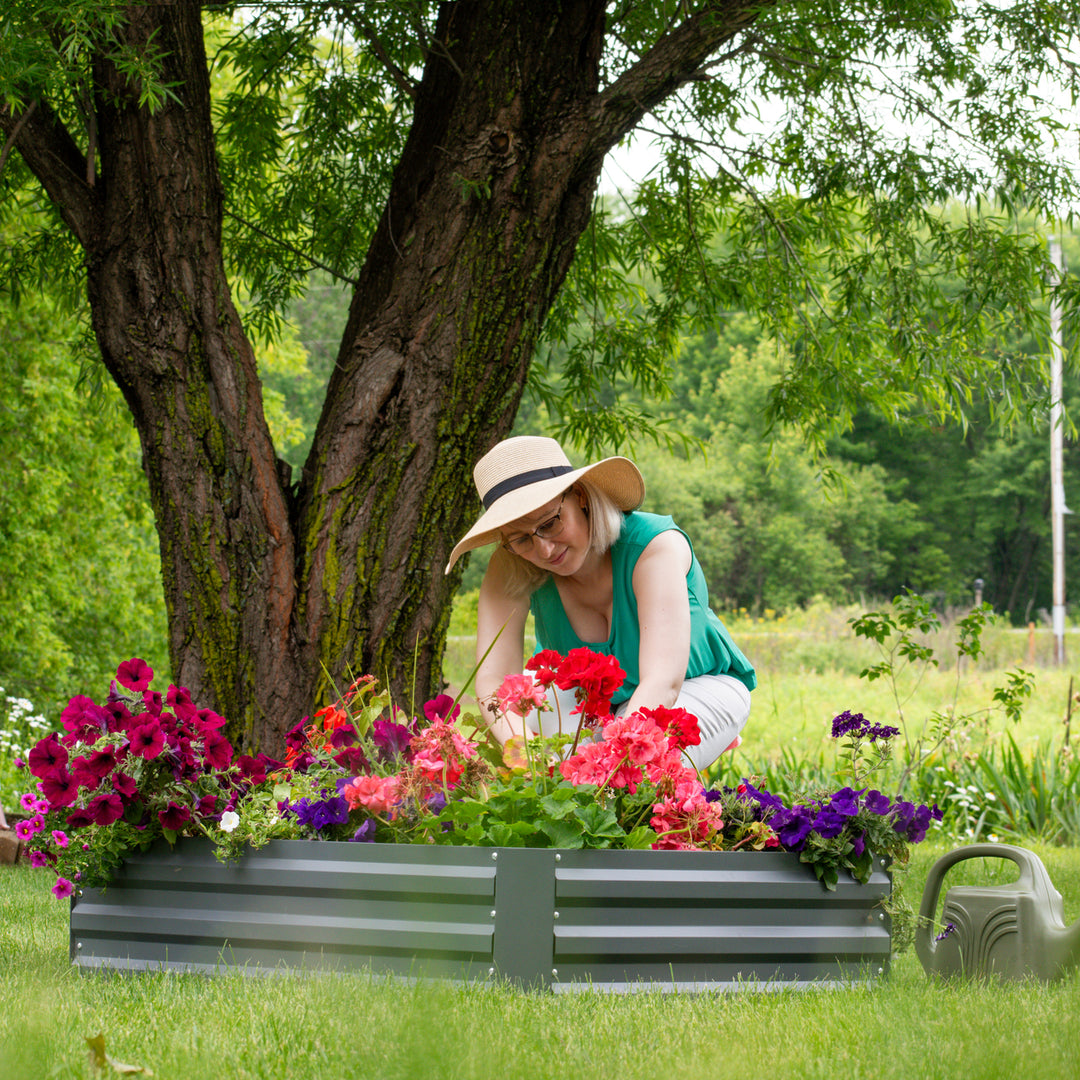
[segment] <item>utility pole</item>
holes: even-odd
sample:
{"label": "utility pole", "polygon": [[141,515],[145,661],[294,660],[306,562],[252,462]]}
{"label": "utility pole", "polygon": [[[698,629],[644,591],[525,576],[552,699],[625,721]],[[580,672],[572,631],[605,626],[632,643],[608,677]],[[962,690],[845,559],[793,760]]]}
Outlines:
{"label": "utility pole", "polygon": [[[1056,666],[1065,664],[1065,568],[1064,515],[1072,512],[1066,507],[1063,476],[1063,355],[1061,341],[1061,308],[1056,296],[1052,291],[1050,306],[1051,370],[1050,436],[1051,442],[1051,495],[1053,567],[1053,593],[1052,624],[1055,643],[1054,654]],[[1057,238],[1050,238],[1049,248],[1053,279],[1051,283],[1054,288],[1062,278],[1064,269],[1061,246]]]}

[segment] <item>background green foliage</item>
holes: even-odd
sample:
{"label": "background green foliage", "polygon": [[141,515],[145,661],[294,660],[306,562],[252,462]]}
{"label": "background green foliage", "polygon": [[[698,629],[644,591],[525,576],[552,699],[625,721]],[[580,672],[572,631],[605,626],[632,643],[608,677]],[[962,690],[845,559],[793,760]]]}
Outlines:
{"label": "background green foliage", "polygon": [[26,299],[18,306],[0,305],[0,682],[11,695],[30,698],[38,709],[52,709],[76,692],[98,693],[114,674],[118,661],[138,653],[167,676],[168,666],[157,538],[141,470],[138,441],[117,389],[104,385],[94,393],[79,383],[80,370],[71,341],[75,324],[47,300]]}

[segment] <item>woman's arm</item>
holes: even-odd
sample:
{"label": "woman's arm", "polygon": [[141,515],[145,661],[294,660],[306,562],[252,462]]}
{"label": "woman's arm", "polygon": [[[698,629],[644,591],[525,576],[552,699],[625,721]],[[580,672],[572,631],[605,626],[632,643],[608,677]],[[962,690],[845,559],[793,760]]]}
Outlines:
{"label": "woman's arm", "polygon": [[508,673],[522,673],[524,654],[524,633],[529,606],[527,597],[513,598],[507,595],[503,566],[504,556],[497,550],[492,557],[482,583],[479,596],[476,659],[479,665],[475,678],[476,693],[481,713],[495,738],[502,744],[516,732],[502,715],[487,704]]}
{"label": "woman's arm", "polygon": [[640,681],[628,703],[628,713],[643,707],[673,706],[683,684],[690,653],[690,608],[686,577],[692,563],[692,554],[688,541],[679,531],[669,530],[654,537],[641,554],[634,568],[632,586],[637,603],[640,637],[639,665]]}

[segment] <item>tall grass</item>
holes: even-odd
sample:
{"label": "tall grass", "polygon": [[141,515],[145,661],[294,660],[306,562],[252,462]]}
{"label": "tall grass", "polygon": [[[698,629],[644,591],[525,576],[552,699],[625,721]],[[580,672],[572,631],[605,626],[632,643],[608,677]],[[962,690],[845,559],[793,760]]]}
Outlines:
{"label": "tall grass", "polygon": [[[248,978],[233,974],[211,977],[157,973],[124,976],[78,975],[67,963],[66,906],[52,900],[44,874],[25,868],[0,868],[0,979],[6,1008],[0,1010],[0,1075],[7,1080],[99,1077],[89,1063],[84,1039],[102,1033],[110,1056],[172,1080],[235,1078],[364,1078],[368,1080],[541,1080],[548,1077],[611,1075],[625,1080],[755,1075],[833,1080],[836,1075],[904,1080],[1015,1077],[1054,1080],[1074,1074],[1077,1055],[1070,1019],[1080,1015],[1080,978],[1075,974],[1056,984],[940,985],[926,978],[913,953],[896,957],[888,980],[856,988],[803,993],[668,995],[653,991],[626,996],[591,993],[557,998],[491,986],[405,985],[362,974]],[[1080,852],[1038,849],[1065,899],[1068,919],[1080,917]],[[991,860],[957,867],[947,880],[1002,880],[1003,869]],[[919,852],[911,872],[915,899],[938,848]]]}

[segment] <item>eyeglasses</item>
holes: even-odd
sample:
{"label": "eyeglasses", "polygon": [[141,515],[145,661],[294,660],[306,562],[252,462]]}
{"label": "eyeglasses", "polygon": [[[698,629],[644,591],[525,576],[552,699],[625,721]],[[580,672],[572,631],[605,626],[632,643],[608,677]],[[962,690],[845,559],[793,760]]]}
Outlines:
{"label": "eyeglasses", "polygon": [[562,533],[564,526],[561,517],[562,506],[568,492],[564,492],[554,515],[539,525],[536,529],[512,538],[504,542],[503,546],[516,554],[523,555],[529,553],[534,545],[534,537],[545,540],[554,538]]}

